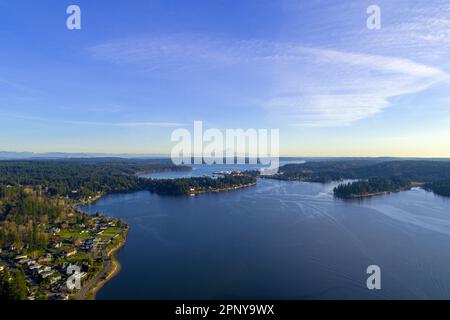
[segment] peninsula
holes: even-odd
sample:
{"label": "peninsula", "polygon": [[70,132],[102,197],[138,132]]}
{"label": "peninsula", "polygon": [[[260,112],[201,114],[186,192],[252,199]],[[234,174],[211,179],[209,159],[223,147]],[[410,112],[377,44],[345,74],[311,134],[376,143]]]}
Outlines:
{"label": "peninsula", "polygon": [[[0,161],[0,298],[19,300],[51,299],[55,300],[78,299],[93,299],[101,286],[119,271],[120,266],[114,255],[118,248],[124,245],[128,231],[128,224],[121,220],[100,215],[88,215],[77,209],[79,205],[96,201],[106,194],[145,190],[166,195],[195,195],[200,193],[229,191],[251,186],[256,184],[256,177],[251,173],[232,172],[216,179],[207,177],[167,180],[159,180],[140,178],[140,174],[170,171],[186,171],[192,168],[185,166],[176,166],[168,159],[151,160],[108,158],[90,158],[86,159]],[[68,288],[67,281],[75,265],[80,270],[81,288]]]}

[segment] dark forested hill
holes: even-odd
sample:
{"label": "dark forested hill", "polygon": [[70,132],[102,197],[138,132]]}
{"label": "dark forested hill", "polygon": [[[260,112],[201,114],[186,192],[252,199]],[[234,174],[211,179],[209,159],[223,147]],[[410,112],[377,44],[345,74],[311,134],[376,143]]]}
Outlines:
{"label": "dark forested hill", "polygon": [[404,190],[410,189],[412,185],[410,181],[406,179],[393,177],[394,178],[386,178],[371,178],[366,180],[362,180],[346,184],[342,184],[335,188],[334,189],[334,193],[336,197],[343,198],[353,198],[376,195],[385,193],[390,192],[396,192]]}
{"label": "dark forested hill", "polygon": [[425,185],[424,188],[427,190],[432,191],[436,194],[443,196],[450,197],[450,178],[449,180],[445,180],[432,182]]}
{"label": "dark forested hill", "polygon": [[175,166],[168,160],[149,160],[129,159],[107,158],[93,158],[88,159],[46,160],[0,161],[0,185],[25,186],[41,186],[46,194],[53,196],[68,196],[72,198],[77,199],[93,195],[99,192],[118,192],[138,189],[139,181],[137,174],[143,172],[155,172],[168,171],[189,170],[189,167]]}
{"label": "dark forested hill", "polygon": [[335,195],[339,197],[354,197],[381,193],[402,190],[411,186],[413,182],[424,184],[426,189],[445,196],[450,196],[450,160],[394,160],[367,159],[363,160],[349,160],[309,162],[302,164],[292,164],[286,165],[280,168],[280,173],[272,177],[276,179],[305,181],[316,182],[324,182],[337,181],[345,179],[362,180],[360,181],[340,186],[335,189]]}
{"label": "dark forested hill", "polygon": [[445,179],[450,179],[450,161],[430,160],[406,160],[384,161],[376,159],[374,160],[352,160],[311,162],[302,164],[292,164],[286,165],[280,168],[280,174],[274,178],[289,180],[314,181],[320,182],[345,179],[364,179],[382,177],[395,177],[407,179],[420,182],[430,182]]}
{"label": "dark forested hill", "polygon": [[216,192],[236,189],[255,184],[256,182],[256,178],[250,174],[238,175],[229,174],[219,178],[203,177],[198,177],[174,179],[141,179],[141,188],[160,194],[167,195],[183,195],[199,193],[212,191]]}

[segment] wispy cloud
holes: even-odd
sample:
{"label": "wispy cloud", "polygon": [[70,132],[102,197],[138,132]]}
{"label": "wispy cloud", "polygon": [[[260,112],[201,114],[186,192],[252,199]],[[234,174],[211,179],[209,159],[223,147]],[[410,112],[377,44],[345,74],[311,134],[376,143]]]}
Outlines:
{"label": "wispy cloud", "polygon": [[8,94],[12,94],[21,95],[25,94],[29,96],[33,96],[38,94],[42,92],[26,85],[8,80],[9,79],[0,78],[0,91],[2,95]]}
{"label": "wispy cloud", "polygon": [[134,127],[176,127],[185,126],[185,123],[167,122],[150,122],[146,121],[136,122],[102,122],[80,121],[76,121],[56,120],[48,120],[51,121],[70,124],[77,125],[100,126],[123,127],[133,128]]}
{"label": "wispy cloud", "polygon": [[450,48],[450,3],[446,0],[434,0],[426,4],[419,0],[401,0],[393,2],[388,0],[380,0],[378,4],[381,6],[383,26],[382,29],[375,32],[362,28],[349,30],[341,32],[340,39],[341,46],[357,48],[363,52],[370,52],[376,54],[389,54],[411,59],[422,63],[439,65],[442,68],[448,70],[450,63],[448,56]]}
{"label": "wispy cloud", "polygon": [[308,126],[342,126],[371,116],[391,106],[390,98],[415,93],[426,89],[436,83],[448,79],[448,74],[438,68],[414,61],[410,59],[325,48],[314,48],[291,42],[277,42],[253,40],[241,41],[233,41],[195,35],[173,35],[164,37],[144,36],[134,39],[118,40],[98,45],[89,49],[93,56],[116,63],[136,64],[143,68],[154,71],[181,73],[188,71],[207,72],[218,70],[228,82],[253,72],[258,74],[260,83],[272,89],[265,93],[257,88],[251,88],[252,98],[257,101],[275,118],[282,117],[289,120],[293,125]]}
{"label": "wispy cloud", "polygon": [[[304,126],[334,126],[347,125],[352,122],[366,118],[375,114],[390,106],[389,98],[415,93],[426,89],[436,83],[449,78],[448,74],[442,70],[405,59],[321,49],[298,48],[298,52],[311,53],[310,57],[305,59],[302,69],[306,70],[306,77],[299,69],[293,68],[291,72],[300,71],[297,77],[293,72],[283,86],[293,89],[285,94],[270,99],[265,105],[270,109],[275,110],[274,114],[283,114],[297,120],[293,124]],[[294,90],[297,83],[298,89]]]}
{"label": "wispy cloud", "polygon": [[37,117],[32,115],[4,112],[0,112],[0,116],[5,117],[16,119],[34,121],[39,122],[43,122],[65,124],[77,126],[93,126],[116,127],[130,128],[145,127],[168,127],[168,128],[185,126],[186,124],[182,123],[172,122],[157,122],[147,121],[125,122],[112,122],[90,121],[74,120],[54,119],[41,117]]}
{"label": "wispy cloud", "polygon": [[[126,108],[123,107],[119,105],[113,104],[104,104],[100,105],[84,105],[82,109],[86,112],[93,113],[120,113],[126,111]],[[80,108],[76,106],[58,106],[57,108],[61,110],[78,112]]]}

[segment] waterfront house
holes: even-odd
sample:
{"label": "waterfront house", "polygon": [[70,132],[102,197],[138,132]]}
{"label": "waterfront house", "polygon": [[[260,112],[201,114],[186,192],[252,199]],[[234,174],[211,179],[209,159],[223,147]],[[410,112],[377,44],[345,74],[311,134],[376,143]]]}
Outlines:
{"label": "waterfront house", "polygon": [[49,266],[44,266],[43,269],[44,272],[49,272],[51,269],[51,267]]}
{"label": "waterfront house", "polygon": [[67,258],[72,256],[76,254],[77,252],[77,250],[75,249],[71,251],[65,253],[65,257]]}
{"label": "waterfront house", "polygon": [[79,276],[81,280],[85,279],[87,277],[88,273],[86,272],[80,272]]}
{"label": "waterfront house", "polygon": [[55,235],[56,234],[60,233],[61,229],[58,227],[52,226],[54,227],[50,227],[46,229],[46,230],[47,233],[51,233]]}
{"label": "waterfront house", "polygon": [[52,285],[61,280],[62,279],[61,275],[56,275],[50,278],[50,284]]}
{"label": "waterfront house", "polygon": [[31,271],[36,270],[38,270],[43,267],[41,264],[37,264],[37,263],[35,264],[30,266],[29,268]]}
{"label": "waterfront house", "polygon": [[55,273],[55,272],[56,271],[52,270],[47,272],[41,273],[41,279],[45,279],[49,277]]}
{"label": "waterfront house", "polygon": [[51,248],[55,248],[55,249],[63,247],[62,246],[62,242],[52,242],[48,244],[48,247]]}
{"label": "waterfront house", "polygon": [[19,264],[23,265],[28,264],[29,261],[31,261],[31,259],[20,259],[22,260],[18,261],[18,265]]}

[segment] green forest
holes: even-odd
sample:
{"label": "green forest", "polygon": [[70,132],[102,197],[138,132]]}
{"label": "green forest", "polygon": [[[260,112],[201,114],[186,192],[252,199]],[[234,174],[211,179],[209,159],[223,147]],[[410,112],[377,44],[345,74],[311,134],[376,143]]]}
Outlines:
{"label": "green forest", "polygon": [[431,183],[426,184],[424,187],[425,189],[433,192],[436,194],[443,196],[450,197],[450,179],[448,180],[438,181]]}
{"label": "green forest", "polygon": [[395,178],[371,178],[367,180],[363,180],[340,185],[334,188],[334,196],[341,198],[352,198],[371,195],[375,195],[384,193],[389,192],[396,192],[404,190],[411,188],[412,185],[410,181],[406,179],[393,177]]}
{"label": "green forest", "polygon": [[77,200],[96,195],[98,193],[123,192],[136,190],[140,189],[138,174],[168,171],[183,171],[190,170],[190,167],[173,165],[169,160],[145,160],[135,159],[97,158],[93,159],[50,160],[8,161],[0,161],[0,185],[23,186],[33,186],[41,188],[45,195],[67,197]]}
{"label": "green forest", "polygon": [[25,300],[27,296],[27,289],[24,271],[21,268],[16,270],[6,270],[0,273],[0,300]]}
{"label": "green forest", "polygon": [[141,184],[143,188],[158,194],[169,195],[183,195],[212,190],[222,190],[231,189],[256,183],[256,178],[249,175],[228,175],[219,178],[203,177],[199,177],[176,179],[142,179]]}
{"label": "green forest", "polygon": [[341,160],[308,162],[303,164],[289,164],[281,167],[279,174],[268,178],[293,181],[319,182],[324,183],[333,181],[350,180],[360,180],[360,181],[338,186],[335,190],[336,197],[354,197],[402,190],[410,188],[412,184],[421,185],[427,190],[443,196],[450,196],[450,161],[446,160],[412,160],[358,159],[356,160]]}
{"label": "green forest", "polygon": [[62,221],[66,213],[71,210],[69,207],[65,206],[57,200],[41,196],[31,189],[9,186],[0,186],[0,248],[13,243],[27,245],[30,250],[37,250],[45,248],[48,240],[47,235],[38,226]]}
{"label": "green forest", "polygon": [[338,160],[307,162],[303,164],[288,164],[280,168],[280,173],[273,177],[274,178],[285,180],[293,180],[317,182],[323,182],[336,181],[346,179],[365,179],[382,177],[386,178],[395,177],[407,179],[419,182],[432,182],[446,179],[450,179],[450,161],[446,160],[393,160],[369,159],[367,160]]}

